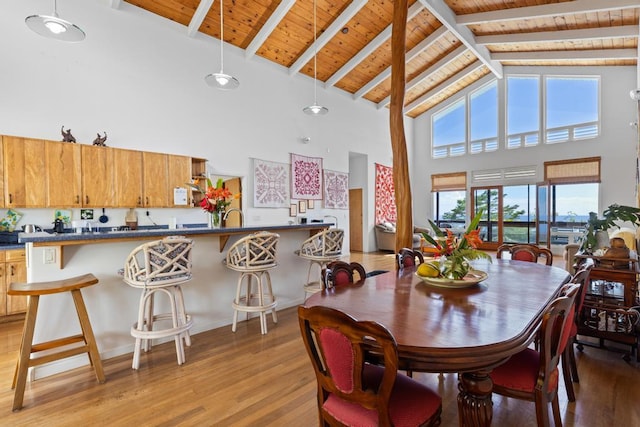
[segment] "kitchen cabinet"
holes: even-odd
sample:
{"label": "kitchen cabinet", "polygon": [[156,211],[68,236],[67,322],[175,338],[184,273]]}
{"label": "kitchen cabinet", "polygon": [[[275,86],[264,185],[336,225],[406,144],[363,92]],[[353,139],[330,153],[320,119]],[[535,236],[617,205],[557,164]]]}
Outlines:
{"label": "kitchen cabinet", "polygon": [[168,158],[167,154],[147,152],[142,152],[143,179],[143,207],[165,207],[169,206]]}
{"label": "kitchen cabinet", "polygon": [[[189,207],[191,198],[191,190],[185,185],[189,180],[192,174],[191,169],[191,157],[172,155],[168,155],[168,175],[169,207]],[[187,201],[185,205],[176,205],[174,202],[174,189],[178,187],[183,188],[187,188]]]}
{"label": "kitchen cabinet", "polygon": [[117,207],[131,208],[143,206],[143,198],[142,156],[142,152],[133,150],[121,149],[114,149],[114,183],[116,202]]}
{"label": "kitchen cabinet", "polygon": [[[190,182],[196,185],[200,188],[206,190],[206,160],[199,158],[191,158],[191,180]],[[190,188],[191,202],[191,206],[195,207],[199,207],[201,202],[204,197],[204,193],[200,191],[195,190]]]}
{"label": "kitchen cabinet", "polygon": [[82,200],[82,206],[94,208],[99,207],[112,207],[116,206],[116,193],[114,190],[114,150],[110,147],[82,145],[81,148],[82,191],[83,195]]}
{"label": "kitchen cabinet", "polygon": [[27,302],[27,297],[23,296],[10,296],[6,294],[12,282],[26,282],[26,258],[24,249],[15,249],[13,250],[0,251],[0,283],[3,287],[2,294],[0,297],[0,315],[4,316],[9,315],[22,313],[26,312]]}
{"label": "kitchen cabinet", "polygon": [[0,135],[0,177],[2,177],[2,179],[0,179],[0,206],[5,207],[4,188],[4,152],[3,137],[4,136]]}
{"label": "kitchen cabinet", "polygon": [[81,165],[81,145],[73,143],[48,141],[45,145],[45,153],[47,184],[47,206],[54,208],[77,208],[82,206],[81,195],[82,176]]}
{"label": "kitchen cabinet", "polygon": [[3,168],[4,206],[11,208],[41,208],[47,206],[47,198],[43,191],[46,187],[45,164],[45,144],[44,140],[7,136],[2,136]]}

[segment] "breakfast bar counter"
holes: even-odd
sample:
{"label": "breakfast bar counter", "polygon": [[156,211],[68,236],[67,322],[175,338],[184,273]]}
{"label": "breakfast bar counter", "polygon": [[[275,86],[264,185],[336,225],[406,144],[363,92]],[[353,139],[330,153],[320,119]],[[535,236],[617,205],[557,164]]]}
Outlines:
{"label": "breakfast bar counter", "polygon": [[[129,333],[138,313],[139,291],[125,284],[118,272],[133,249],[147,241],[173,235],[186,235],[194,240],[192,253],[193,279],[182,286],[186,309],[193,319],[193,340],[197,340],[197,333],[231,324],[233,311],[231,306],[238,278],[237,273],[225,267],[223,263],[228,248],[245,235],[264,230],[278,233],[280,237],[277,248],[277,267],[270,271],[278,310],[303,303],[305,295],[303,285],[309,265],[293,253],[309,236],[332,225],[328,223],[305,224],[213,229],[201,226],[196,226],[173,229],[166,228],[146,230],[55,234],[40,232],[19,235],[20,242],[26,245],[27,282],[51,281],[91,273],[99,279],[99,284],[82,291],[101,356],[105,359],[132,352],[134,340]],[[36,324],[35,341],[42,342],[77,333],[81,330],[73,316],[74,310],[72,300],[64,295],[47,295],[39,304],[39,317],[48,321]],[[84,355],[34,367],[36,378],[88,364],[88,358]],[[238,333],[242,333],[243,327],[260,339],[260,323],[256,322],[240,322]],[[277,333],[277,325],[269,325],[269,332]],[[185,358],[189,364],[189,348]]]}

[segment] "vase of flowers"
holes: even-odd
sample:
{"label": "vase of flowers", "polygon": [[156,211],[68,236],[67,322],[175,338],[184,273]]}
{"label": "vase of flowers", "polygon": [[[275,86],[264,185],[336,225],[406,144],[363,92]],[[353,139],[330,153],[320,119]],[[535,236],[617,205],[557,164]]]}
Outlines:
{"label": "vase of flowers", "polygon": [[433,221],[429,220],[430,225],[435,235],[435,238],[426,233],[422,233],[423,238],[430,243],[436,248],[439,259],[440,276],[449,279],[459,280],[465,277],[471,268],[469,261],[477,259],[488,259],[491,263],[491,256],[477,248],[482,242],[479,233],[478,225],[482,216],[482,210],[475,215],[462,237],[458,238],[450,229],[441,230]]}
{"label": "vase of flowers", "polygon": [[240,193],[234,194],[228,189],[224,187],[222,178],[218,179],[215,186],[212,185],[211,180],[207,178],[207,189],[204,197],[200,203],[200,205],[204,210],[210,214],[210,219],[209,226],[212,228],[219,228],[226,208],[231,204],[232,200],[237,199],[242,195]]}

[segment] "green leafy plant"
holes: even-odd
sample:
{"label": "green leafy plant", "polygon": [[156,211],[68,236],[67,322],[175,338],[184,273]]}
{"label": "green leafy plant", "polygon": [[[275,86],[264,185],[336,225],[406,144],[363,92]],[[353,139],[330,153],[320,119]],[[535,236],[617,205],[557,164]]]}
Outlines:
{"label": "green leafy plant", "polygon": [[616,222],[630,222],[637,226],[640,225],[640,208],[616,204],[612,204],[603,211],[603,217],[599,218],[596,212],[590,212],[586,231],[582,241],[581,250],[587,252],[597,249],[597,242],[596,233],[599,231],[606,231],[613,227],[621,228]]}

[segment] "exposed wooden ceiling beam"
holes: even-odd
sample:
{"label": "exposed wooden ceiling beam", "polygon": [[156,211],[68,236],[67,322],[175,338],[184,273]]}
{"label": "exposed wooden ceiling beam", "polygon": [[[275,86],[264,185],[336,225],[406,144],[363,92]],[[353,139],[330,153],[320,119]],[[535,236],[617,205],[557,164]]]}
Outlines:
{"label": "exposed wooden ceiling beam", "polygon": [[195,37],[204,19],[208,13],[214,1],[215,0],[201,0],[196,9],[188,26],[187,33],[188,37]]}
{"label": "exposed wooden ceiling beam", "polygon": [[502,65],[493,59],[490,53],[485,46],[478,45],[475,41],[474,34],[466,27],[456,22],[457,17],[455,14],[443,0],[419,0],[422,4],[468,48],[479,60],[483,62],[496,77],[502,78],[503,74]]}
{"label": "exposed wooden ceiling beam", "polygon": [[[448,65],[464,54],[467,50],[466,46],[461,45],[444,57],[429,67],[406,84],[405,90],[408,92],[438,70]],[[377,104],[377,108],[380,109],[389,104],[390,100],[390,96],[388,96]]]}
{"label": "exposed wooden ceiling beam", "polygon": [[257,34],[250,43],[245,51],[245,57],[248,59],[252,57],[262,45],[295,3],[297,0],[283,0],[269,18]]}
{"label": "exposed wooden ceiling beam", "polygon": [[110,0],[110,4],[112,8],[117,9],[119,8],[122,2],[122,0]]}
{"label": "exposed wooden ceiling beam", "polygon": [[[338,70],[325,82],[325,87],[333,86],[346,75],[384,43],[391,37],[392,25],[389,25],[354,56]],[[408,9],[408,22],[412,19],[424,9],[422,5],[418,2],[416,2]]]}
{"label": "exposed wooden ceiling beam", "polygon": [[610,27],[555,31],[549,31],[524,33],[489,35],[476,37],[476,42],[481,45],[502,44],[513,44],[543,42],[550,42],[573,41],[595,39],[607,39],[627,37],[638,37],[638,26],[634,25],[629,25],[625,26]]}
{"label": "exposed wooden ceiling beam", "polygon": [[461,15],[457,16],[456,23],[464,25],[468,25],[502,21],[515,20],[532,19],[572,14],[596,12],[634,8],[639,8],[638,0],[576,0],[574,1],[505,9],[497,11],[483,12]]}
{"label": "exposed wooden ceiling beam", "polygon": [[637,49],[596,49],[592,50],[556,51],[509,52],[498,52],[493,54],[494,58],[499,61],[523,61],[521,62],[550,60],[553,61],[592,60],[597,59],[601,60],[622,59],[636,59],[638,55]]}
{"label": "exposed wooden ceiling beam", "polygon": [[428,100],[430,98],[441,92],[457,82],[480,69],[485,65],[480,61],[475,61],[457,73],[453,75],[443,82],[418,98],[404,108],[404,113],[406,114]]}
{"label": "exposed wooden ceiling beam", "polygon": [[[405,55],[405,60],[409,62],[422,52],[427,49],[441,37],[449,31],[445,26],[441,26]],[[362,97],[386,79],[390,77],[391,73],[391,67],[389,66],[370,81],[359,90],[353,94],[353,98],[356,99]]]}
{"label": "exposed wooden ceiling beam", "polygon": [[339,32],[360,9],[365,6],[368,0],[354,0],[332,23],[316,40],[314,49],[314,43],[311,43],[309,47],[292,65],[289,69],[289,74],[292,75],[300,71],[301,68],[313,58],[316,50],[319,50],[330,41],[333,36]]}

